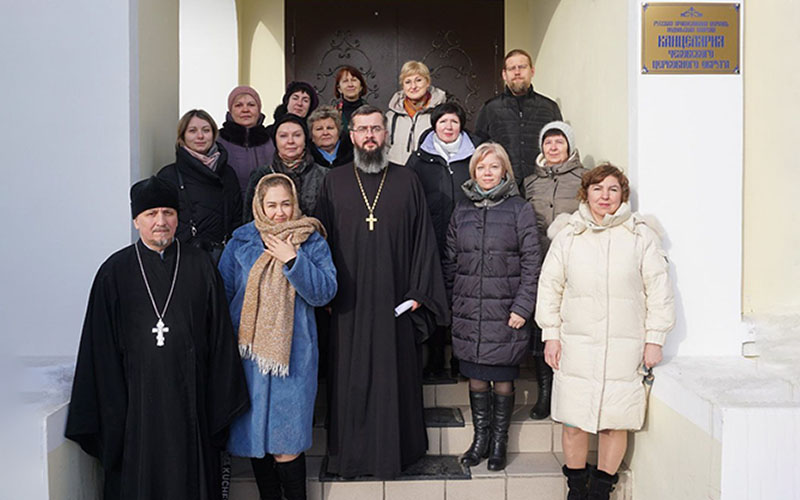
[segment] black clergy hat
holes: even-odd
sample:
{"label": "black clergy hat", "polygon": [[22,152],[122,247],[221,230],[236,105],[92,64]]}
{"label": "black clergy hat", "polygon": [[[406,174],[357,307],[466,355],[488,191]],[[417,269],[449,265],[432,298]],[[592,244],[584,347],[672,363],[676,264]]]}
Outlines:
{"label": "black clergy hat", "polygon": [[136,182],[131,188],[130,193],[130,197],[132,218],[134,219],[142,212],[149,209],[161,207],[167,207],[175,209],[177,211],[179,207],[179,196],[177,188],[171,184],[155,176]]}

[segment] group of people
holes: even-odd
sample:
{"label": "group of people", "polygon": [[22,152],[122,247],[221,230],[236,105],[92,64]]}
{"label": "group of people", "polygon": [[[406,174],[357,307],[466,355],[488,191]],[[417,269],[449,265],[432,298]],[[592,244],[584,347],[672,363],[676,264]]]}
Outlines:
{"label": "group of people", "polygon": [[[422,344],[430,345],[429,363],[441,370],[448,337],[459,373],[467,378],[474,435],[460,462],[471,467],[486,459],[489,470],[505,469],[509,429],[521,362],[532,352],[539,393],[530,418],[562,421],[569,500],[609,498],[631,431],[641,428],[646,405],[642,374],[661,360],[661,347],[675,320],[668,265],[656,223],[630,210],[628,178],[610,163],[584,170],[574,135],[555,102],[533,90],[531,56],[518,48],[506,54],[502,75],[506,88],[482,107],[473,132],[467,131],[465,109],[432,84],[430,70],[418,60],[405,63],[386,112],[364,102],[368,84],[357,68],[344,66],[335,74],[335,105],[320,105],[316,91],[305,82],[291,82],[267,127],[259,94],[248,85],[233,88],[221,130],[204,110],[191,110],[179,120],[175,163],[131,187],[131,210],[139,241],[109,257],[95,277],[82,333],[66,435],[102,461],[105,472],[105,498],[218,498],[221,491],[219,450],[250,458],[261,499],[305,499],[305,451],[310,448],[319,368],[324,367],[327,391],[327,472],[346,478],[393,479],[427,452],[422,391]],[[599,433],[598,464],[586,465],[590,433]]]}

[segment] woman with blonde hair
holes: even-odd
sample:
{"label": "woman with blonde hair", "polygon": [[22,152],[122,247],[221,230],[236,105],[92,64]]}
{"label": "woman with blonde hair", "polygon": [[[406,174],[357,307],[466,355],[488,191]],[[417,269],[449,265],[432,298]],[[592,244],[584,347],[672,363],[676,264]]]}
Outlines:
{"label": "woman with blonde hair", "polygon": [[336,273],[322,224],[315,218],[304,216],[299,209],[297,192],[290,178],[282,174],[270,174],[261,178],[256,187],[252,204],[254,220],[236,230],[222,257],[219,265],[244,367],[251,403],[249,411],[237,418],[231,426],[227,449],[235,456],[250,457],[261,499],[306,499],[305,486],[306,476],[304,451],[311,447],[313,411],[317,388],[318,352],[314,307],[321,307],[332,299],[337,289]]}
{"label": "woman with blonde hair", "polygon": [[399,77],[399,83],[401,87],[392,97],[389,102],[386,114],[388,123],[387,141],[390,147],[389,152],[389,162],[401,166],[405,165],[409,157],[416,147],[422,134],[431,127],[430,114],[435,107],[446,101],[446,95],[444,91],[431,85],[431,77],[429,69],[424,63],[412,60],[404,63],[401,69]]}
{"label": "woman with blonde hair", "polygon": [[[612,164],[603,164],[583,174],[579,191],[580,205],[575,213],[559,215],[547,232],[552,241],[542,268],[535,319],[541,328],[545,344],[544,359],[555,370],[551,409],[553,420],[563,423],[562,439],[565,461],[563,472],[568,482],[570,500],[607,500],[618,479],[617,472],[626,450],[628,431],[641,429],[646,409],[643,373],[662,361],[662,344],[675,322],[673,295],[666,255],[662,247],[657,223],[631,211],[628,201],[630,192],[628,178]],[[590,434],[599,434],[597,468],[586,468]]]}
{"label": "woman with blonde hair", "polygon": [[518,377],[520,365],[528,349],[541,259],[534,211],[530,204],[520,197],[508,156],[501,145],[489,142],[477,147],[470,162],[470,179],[461,186],[468,199],[460,201],[453,212],[448,230],[443,267],[446,285],[452,306],[452,337],[453,353],[458,359],[462,375],[469,378],[470,403],[474,430],[473,443],[460,459],[463,464],[473,466],[488,456],[488,470],[501,470],[505,468],[509,425],[514,405],[514,380]]}

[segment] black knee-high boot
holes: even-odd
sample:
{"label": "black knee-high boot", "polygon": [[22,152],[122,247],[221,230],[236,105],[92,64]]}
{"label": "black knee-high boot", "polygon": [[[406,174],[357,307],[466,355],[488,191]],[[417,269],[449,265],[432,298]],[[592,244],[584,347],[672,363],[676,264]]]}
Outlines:
{"label": "black knee-high boot", "polygon": [[567,500],[588,500],[588,495],[589,469],[585,466],[580,469],[570,469],[565,464],[562,468],[562,472],[567,479],[568,491]]}
{"label": "black knee-high boot", "polygon": [[493,416],[491,428],[492,432],[490,448],[490,453],[486,469],[495,471],[502,470],[506,467],[506,458],[509,428],[514,406],[514,393],[508,395],[496,394],[495,392],[493,402]]}
{"label": "black knee-high boot", "polygon": [[276,470],[274,457],[268,453],[264,458],[251,458],[251,463],[258,488],[261,500],[282,500],[282,495],[280,481]]}
{"label": "black knee-high boot", "polygon": [[306,465],[305,454],[301,453],[297,458],[289,462],[276,462],[276,468],[286,500],[306,500]]}
{"label": "black knee-high boot", "polygon": [[599,469],[592,469],[589,487],[588,500],[609,500],[610,494],[614,489],[614,487],[619,478],[618,474],[611,475]]}
{"label": "black knee-high boot", "polygon": [[468,466],[475,466],[483,459],[488,457],[490,440],[490,427],[492,419],[492,392],[490,390],[483,392],[476,392],[470,391],[470,403],[474,432],[472,443],[470,447],[461,458],[461,463]]}
{"label": "black knee-high boot", "polygon": [[537,377],[538,393],[537,400],[530,413],[530,417],[535,420],[541,420],[546,418],[550,415],[553,374],[552,369],[545,362],[543,356],[534,356],[534,369]]}

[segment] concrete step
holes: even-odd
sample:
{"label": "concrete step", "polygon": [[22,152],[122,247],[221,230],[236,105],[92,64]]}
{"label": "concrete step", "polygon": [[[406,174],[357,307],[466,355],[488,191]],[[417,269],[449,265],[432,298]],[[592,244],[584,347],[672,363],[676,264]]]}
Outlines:
{"label": "concrete step", "polygon": [[[456,383],[450,383],[428,384],[423,385],[423,399],[425,407],[469,406],[469,394],[468,381],[459,378]],[[515,382],[516,404],[523,405],[533,405],[536,401],[538,393],[538,389],[535,376],[530,370],[522,369],[519,377]]]}
{"label": "concrete step", "polygon": [[[494,472],[486,470],[486,461],[471,469],[471,479],[447,480],[350,481],[321,482],[319,478],[323,458],[310,456],[307,461],[307,487],[309,500],[465,500],[493,500],[497,499],[514,500],[564,500],[566,493],[566,483],[561,471],[563,459],[560,453],[543,452],[539,453],[509,453],[509,464],[504,471]],[[240,459],[235,459],[230,500],[259,500],[257,488],[248,462]],[[620,470],[620,479],[611,500],[632,500],[632,477],[629,469]],[[590,457],[590,462],[594,462],[596,457]]]}
{"label": "concrete step", "polygon": [[[529,412],[533,405],[517,405],[512,416],[512,421],[509,430],[509,451],[515,453],[558,452],[562,451],[561,442],[561,424],[553,422],[550,418],[537,421],[529,419]],[[447,425],[437,425],[428,420],[427,432],[429,445],[427,454],[436,455],[460,455],[470,446],[473,435],[473,428],[470,407],[466,405],[453,407],[462,417],[463,424],[453,426]],[[323,419],[317,419],[317,425],[313,428],[312,441],[312,448],[306,452],[308,456],[323,456],[326,452],[326,431],[322,425]],[[596,450],[596,436],[590,436],[590,450]],[[446,409],[445,412],[452,412],[452,409]],[[427,411],[433,411],[428,407]]]}

